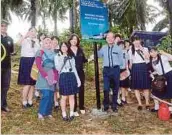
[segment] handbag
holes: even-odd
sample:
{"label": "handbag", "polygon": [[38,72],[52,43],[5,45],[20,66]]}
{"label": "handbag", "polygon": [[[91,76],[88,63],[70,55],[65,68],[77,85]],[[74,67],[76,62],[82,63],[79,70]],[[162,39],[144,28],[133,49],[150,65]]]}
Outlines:
{"label": "handbag", "polygon": [[123,71],[120,75],[120,81],[122,81],[126,79],[130,76],[130,71],[128,70]]}
{"label": "handbag", "polygon": [[163,75],[156,75],[154,80],[153,80],[151,85],[152,89],[152,92],[158,94],[160,94],[165,93],[167,84],[167,81],[165,77],[164,74],[165,75],[164,67],[163,66],[161,56],[160,58],[160,62],[163,74]]}
{"label": "handbag", "polygon": [[[30,75],[32,79],[36,81],[38,77],[39,69],[38,70],[35,60],[32,66]],[[39,50],[41,51],[41,58],[44,53],[44,51],[43,50]]]}

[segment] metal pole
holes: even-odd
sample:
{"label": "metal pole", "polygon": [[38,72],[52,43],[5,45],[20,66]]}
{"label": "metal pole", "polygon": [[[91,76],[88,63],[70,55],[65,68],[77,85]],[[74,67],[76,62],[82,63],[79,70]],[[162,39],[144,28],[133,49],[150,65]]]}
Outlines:
{"label": "metal pole", "polygon": [[97,47],[97,42],[94,42],[94,58],[95,62],[94,60],[95,72],[95,79],[96,93],[97,108],[97,109],[101,109],[100,96],[99,80],[99,67],[98,62]]}

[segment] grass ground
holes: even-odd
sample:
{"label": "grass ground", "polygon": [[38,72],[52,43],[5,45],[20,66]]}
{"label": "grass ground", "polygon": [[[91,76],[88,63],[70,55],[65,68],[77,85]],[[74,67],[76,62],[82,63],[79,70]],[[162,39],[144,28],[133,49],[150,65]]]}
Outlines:
{"label": "grass ground", "polygon": [[[151,113],[145,110],[139,112],[137,109],[137,105],[134,97],[133,99],[134,103],[127,105],[123,108],[119,108],[118,114],[114,116],[112,115],[105,117],[96,117],[91,115],[91,111],[94,106],[95,108],[96,102],[96,98],[95,93],[94,82],[87,82],[86,85],[85,103],[86,105],[86,114],[76,118],[71,122],[65,122],[62,120],[60,111],[58,112],[53,111],[54,120],[47,119],[44,121],[39,121],[37,118],[38,102],[34,101],[34,107],[30,109],[24,110],[21,107],[21,87],[16,84],[17,74],[12,74],[12,78],[11,87],[8,94],[8,102],[11,112],[6,114],[2,114],[1,119],[2,120],[1,125],[1,130],[3,134],[74,134],[72,133],[79,134],[112,134],[116,133],[125,134],[125,133],[130,134],[148,134],[146,133],[155,134],[165,134],[172,133],[172,119],[169,121],[161,121],[157,118],[157,114]],[[102,99],[102,92],[101,97]]]}

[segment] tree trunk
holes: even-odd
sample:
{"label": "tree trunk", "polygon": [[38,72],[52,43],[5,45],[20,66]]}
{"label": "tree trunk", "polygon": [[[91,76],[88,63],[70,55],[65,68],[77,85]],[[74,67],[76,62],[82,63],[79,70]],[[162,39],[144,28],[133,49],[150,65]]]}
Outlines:
{"label": "tree trunk", "polygon": [[78,17],[77,11],[78,1],[77,0],[73,0],[74,6],[74,12],[73,10],[74,16],[74,31],[77,27]]}
{"label": "tree trunk", "polygon": [[73,18],[73,8],[72,6],[69,12],[69,16],[70,24],[70,32],[73,33],[74,33],[74,29]]}
{"label": "tree trunk", "polygon": [[110,28],[112,28],[112,20],[113,22],[112,15],[112,14],[109,10],[109,20]]}
{"label": "tree trunk", "polygon": [[75,10],[75,7],[74,9],[75,5],[74,0],[72,0],[72,4],[69,12],[70,24],[70,29],[71,33],[74,33],[75,25],[75,12],[74,14]]}
{"label": "tree trunk", "polygon": [[133,25],[132,27],[131,25],[129,29],[130,33],[129,35],[131,35],[133,32]]}
{"label": "tree trunk", "polygon": [[36,13],[37,15],[36,8],[36,0],[31,0],[31,26],[34,27],[36,26]]}
{"label": "tree trunk", "polygon": [[43,18],[42,16],[43,21],[43,25],[45,31],[46,29],[46,16],[44,12],[43,14]]}
{"label": "tree trunk", "polygon": [[54,23],[54,35],[57,36],[58,36],[57,27],[57,15],[55,15],[53,19]]}
{"label": "tree trunk", "polygon": [[[169,13],[169,21],[170,27],[170,31],[171,41],[172,39],[172,1],[170,0],[168,0],[167,3],[167,9]],[[172,41],[171,42],[172,45]]]}
{"label": "tree trunk", "polygon": [[6,16],[7,10],[5,6],[3,6],[2,5],[1,10],[2,19],[7,19]]}

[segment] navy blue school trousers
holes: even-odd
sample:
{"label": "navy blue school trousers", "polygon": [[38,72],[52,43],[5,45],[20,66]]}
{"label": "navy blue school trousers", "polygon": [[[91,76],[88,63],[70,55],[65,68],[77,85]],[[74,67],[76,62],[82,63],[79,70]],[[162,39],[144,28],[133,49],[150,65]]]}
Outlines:
{"label": "navy blue school trousers", "polygon": [[104,99],[103,104],[105,109],[108,109],[109,107],[109,95],[110,87],[110,83],[113,83],[114,85],[112,92],[113,91],[112,105],[112,109],[116,109],[117,107],[117,101],[118,93],[120,82],[120,68],[119,66],[115,66],[113,67],[104,67],[103,70],[103,74],[104,90]]}

